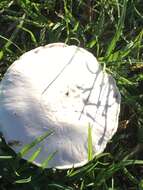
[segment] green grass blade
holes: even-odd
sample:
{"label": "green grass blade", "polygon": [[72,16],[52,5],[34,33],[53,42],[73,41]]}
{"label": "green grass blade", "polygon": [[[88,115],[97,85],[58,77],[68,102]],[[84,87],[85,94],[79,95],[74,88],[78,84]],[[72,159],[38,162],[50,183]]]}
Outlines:
{"label": "green grass blade", "polygon": [[53,158],[57,152],[56,150],[55,152],[54,152],[47,157],[48,158],[44,160],[41,166],[42,169],[44,169],[48,166],[48,162],[53,159]]}
{"label": "green grass blade", "polygon": [[0,156],[0,160],[10,159],[14,158],[11,156]]}
{"label": "green grass blade", "polygon": [[22,157],[27,154],[30,150],[31,149],[36,145],[41,142],[46,138],[52,134],[54,133],[50,131],[49,133],[49,131],[47,132],[43,135],[34,140],[32,143],[28,144],[20,151],[18,155],[21,157]]}
{"label": "green grass blade", "polygon": [[[4,45],[4,49],[9,49],[9,46],[14,43],[11,42],[13,42],[17,35],[19,31],[19,27],[22,27],[24,23],[24,18],[27,16],[24,14],[23,13],[22,20],[20,20],[18,26],[14,31],[11,36],[9,40],[6,41],[8,42]],[[17,46],[16,45],[16,47],[17,47]]]}
{"label": "green grass blade", "polygon": [[93,158],[93,152],[92,139],[92,128],[89,123],[88,130],[88,161],[92,160]]}
{"label": "green grass blade", "polygon": [[40,153],[42,149],[43,148],[39,147],[28,160],[29,162],[33,162],[38,156]]}
{"label": "green grass blade", "polygon": [[126,167],[123,169],[124,174],[133,184],[138,185],[139,183],[138,179],[132,175]]}
{"label": "green grass blade", "polygon": [[35,45],[36,46],[37,45],[37,41],[33,33],[34,32],[32,32],[26,28],[24,27],[19,26],[18,28],[20,28],[29,34],[30,34],[31,40]]}
{"label": "green grass blade", "polygon": [[31,182],[31,176],[25,179],[16,180],[15,183],[16,184],[22,184]]}
{"label": "green grass blade", "polygon": [[3,51],[0,50],[0,61],[2,59],[4,55]]}
{"label": "green grass blade", "polygon": [[[8,45],[5,45],[6,49],[9,45],[13,44],[21,53],[23,52],[21,48],[10,39],[7,38],[1,35],[0,34],[0,38],[8,42],[6,44]],[[1,52],[1,58],[2,58],[4,54],[1,50],[2,54]]]}
{"label": "green grass blade", "polygon": [[120,38],[122,34],[122,32],[124,25],[125,16],[126,14],[127,0],[124,0],[122,11],[122,12],[121,16],[118,22],[118,25],[117,25],[115,34],[107,49],[106,55],[105,56],[105,60],[111,61],[110,60],[109,56],[111,55],[115,48],[117,43]]}
{"label": "green grass blade", "polygon": [[134,165],[141,165],[143,164],[143,160],[127,160],[123,161],[122,159],[122,161],[118,163],[114,163],[107,168],[106,169],[104,168],[99,171],[97,177],[96,175],[96,180],[95,182],[96,186],[101,186],[101,184],[103,184],[105,180],[107,180],[111,177],[118,171],[123,169],[127,166]]}

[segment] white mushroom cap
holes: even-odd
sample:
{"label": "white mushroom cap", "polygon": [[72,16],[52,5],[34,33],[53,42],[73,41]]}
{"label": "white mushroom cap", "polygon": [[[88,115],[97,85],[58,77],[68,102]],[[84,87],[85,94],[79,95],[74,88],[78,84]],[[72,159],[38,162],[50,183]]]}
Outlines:
{"label": "white mushroom cap", "polygon": [[54,152],[57,151],[53,158],[49,162],[47,166],[49,168],[57,168],[64,169],[82,166],[88,162],[88,130],[89,124],[92,128],[92,146],[93,155],[97,155],[103,151],[107,143],[116,131],[118,124],[118,119],[120,108],[120,94],[113,78],[102,70],[95,57],[90,53],[82,48],[75,46],[68,46],[62,43],[57,43],[37,48],[24,54],[10,66],[3,79],[0,85],[0,129],[7,143],[12,142],[21,142],[12,146],[13,150],[18,153],[24,146],[43,134],[49,130],[55,131],[54,133],[31,149],[28,154],[24,155],[24,158],[27,159],[41,146],[41,151],[34,161],[34,164],[41,165],[48,156]]}

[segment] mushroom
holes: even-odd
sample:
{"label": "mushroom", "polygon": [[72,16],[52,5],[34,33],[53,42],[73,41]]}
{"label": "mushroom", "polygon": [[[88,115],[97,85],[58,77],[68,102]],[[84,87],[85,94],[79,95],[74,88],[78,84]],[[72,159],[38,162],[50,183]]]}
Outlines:
{"label": "mushroom", "polygon": [[92,151],[94,156],[102,152],[105,148],[107,143],[112,137],[117,130],[120,107],[120,94],[113,78],[105,72],[92,54],[84,49],[73,45],[69,46],[63,43],[55,43],[37,48],[25,53],[9,67],[0,84],[0,130],[4,137],[7,144],[17,153],[26,145],[34,141],[37,137],[41,136],[48,131],[52,129],[53,133],[42,141],[33,146],[23,158],[28,160],[35,151],[40,147],[40,152],[37,156],[34,161],[35,164],[40,166],[51,154],[55,153],[52,159],[50,159],[46,167],[51,168],[67,169],[69,168],[82,166],[88,162],[88,130],[90,125],[91,130],[92,144]]}

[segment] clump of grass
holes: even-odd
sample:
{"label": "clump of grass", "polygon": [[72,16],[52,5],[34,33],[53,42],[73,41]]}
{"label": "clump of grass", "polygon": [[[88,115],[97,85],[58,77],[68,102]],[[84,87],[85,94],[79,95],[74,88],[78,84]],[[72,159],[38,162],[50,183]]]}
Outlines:
{"label": "clump of grass", "polygon": [[[42,189],[55,190],[53,189],[82,190],[88,189],[116,190],[143,189],[143,171],[142,173],[143,158],[141,152],[143,149],[143,89],[142,90],[143,82],[143,32],[142,28],[143,24],[143,14],[142,16],[143,5],[142,0],[134,1],[136,0],[100,0],[96,1],[86,0],[63,0],[59,1],[51,0],[46,1],[22,0],[0,0],[0,78],[2,78],[9,65],[23,53],[38,46],[60,41],[81,46],[92,52],[97,58],[101,64],[106,65],[106,71],[112,74],[116,80],[122,96],[122,104],[121,109],[119,130],[114,137],[103,154],[97,156],[84,167],[74,170],[65,171],[57,170],[55,171],[42,169],[30,164],[27,165],[24,160],[14,159],[18,156],[8,147],[1,138],[0,145],[0,189],[4,190],[29,189],[38,190]],[[89,160],[93,154],[89,152]],[[30,159],[33,160],[37,153]],[[91,143],[89,141],[89,148]]]}

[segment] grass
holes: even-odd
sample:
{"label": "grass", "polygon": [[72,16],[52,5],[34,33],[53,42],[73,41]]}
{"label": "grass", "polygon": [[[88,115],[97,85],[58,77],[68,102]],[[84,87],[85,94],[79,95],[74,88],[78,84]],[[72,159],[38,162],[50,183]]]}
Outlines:
{"label": "grass", "polygon": [[[71,44],[75,44],[85,48],[92,52],[98,59],[100,63],[104,66],[107,72],[113,75],[116,80],[122,96],[122,101],[119,128],[116,134],[108,145],[104,152],[96,157],[86,165],[80,168],[72,170],[51,170],[39,168],[22,160],[17,160],[14,152],[7,146],[2,138],[0,142],[0,190],[40,190],[44,189],[51,190],[128,190],[143,190],[143,97],[143,5],[142,0],[73,0],[63,0],[59,1],[51,0],[30,0],[0,0],[0,78],[2,78],[7,69],[13,61],[19,57],[23,53],[33,48],[50,43],[62,41]],[[32,156],[36,156],[40,150],[39,150]],[[89,159],[92,157],[89,151]]]}

